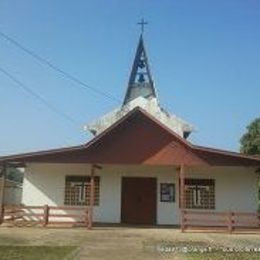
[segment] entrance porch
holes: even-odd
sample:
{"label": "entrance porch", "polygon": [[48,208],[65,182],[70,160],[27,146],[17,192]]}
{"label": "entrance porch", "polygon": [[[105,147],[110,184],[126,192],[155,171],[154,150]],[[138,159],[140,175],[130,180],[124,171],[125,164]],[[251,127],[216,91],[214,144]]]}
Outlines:
{"label": "entrance porch", "polygon": [[[94,171],[91,164],[62,164],[32,163],[27,165],[23,187],[22,204],[29,206],[39,206],[48,205],[54,207],[91,207],[93,214],[93,222],[100,223],[154,224],[161,225],[181,225],[181,203],[183,199],[183,209],[205,212],[216,211],[257,212],[257,176],[252,167],[251,172],[242,167],[206,167],[196,166],[192,167],[136,165],[99,165]],[[199,185],[195,186],[200,190],[196,192],[194,183],[185,183],[185,180],[200,180],[204,186]],[[93,175],[94,180],[91,194],[90,190],[90,183],[87,178]],[[214,183],[213,187],[209,187],[209,183]],[[204,198],[208,194],[211,198]]]}
{"label": "entrance porch", "polygon": [[[165,225],[175,225],[179,224],[179,208],[178,193],[179,189],[178,174],[178,167],[169,166],[115,165],[99,165],[100,169],[95,169],[94,177],[98,177],[99,181],[93,184],[97,186],[94,189],[93,222],[106,223],[152,224]],[[66,178],[77,177],[91,176],[91,164],[40,164],[36,163],[27,165],[26,173],[24,183],[24,189],[22,199],[23,204],[30,206],[36,205],[65,206],[74,206],[76,207],[89,206],[88,188],[86,187],[85,195],[86,199],[85,204],[78,196],[78,201],[72,201],[76,198],[74,193],[74,197],[66,200]],[[161,196],[160,192],[161,184],[169,184],[173,185],[174,193],[174,197],[168,202],[161,201]],[[74,186],[73,181],[68,185]],[[81,189],[77,190],[81,195]],[[76,180],[77,185],[80,181]],[[148,217],[145,212],[149,215]]]}

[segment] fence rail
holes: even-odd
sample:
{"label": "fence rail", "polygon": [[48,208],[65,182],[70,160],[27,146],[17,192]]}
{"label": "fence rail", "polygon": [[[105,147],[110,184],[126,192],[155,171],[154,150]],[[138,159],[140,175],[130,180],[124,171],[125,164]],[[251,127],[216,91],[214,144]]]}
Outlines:
{"label": "fence rail", "polygon": [[56,225],[59,224],[65,224],[78,225],[80,224],[89,228],[91,228],[91,221],[89,207],[79,207],[75,206],[75,207],[68,206],[68,207],[64,206],[58,207],[60,206],[53,206],[46,205],[42,206],[5,206],[2,210],[2,223],[9,223],[15,225],[31,223],[40,224],[45,227],[52,224]]}
{"label": "fence rail", "polygon": [[[51,225],[65,224],[86,226],[88,228],[92,227],[91,217],[89,207],[69,206],[51,206],[47,205],[39,206],[19,206],[15,205],[13,206],[4,206],[1,211],[2,216],[0,224],[3,223],[9,223],[15,225],[31,223],[41,224],[44,227]],[[220,212],[196,210],[181,210],[181,228],[183,232],[191,230],[199,230],[203,231],[207,230],[212,231],[222,231],[231,233],[239,231],[260,231],[260,213],[252,212]]]}
{"label": "fence rail", "polygon": [[222,231],[231,233],[239,231],[260,231],[260,213],[252,212],[231,212],[233,211],[227,212],[201,211],[195,210],[181,210],[181,227],[182,231],[197,230],[201,230]]}

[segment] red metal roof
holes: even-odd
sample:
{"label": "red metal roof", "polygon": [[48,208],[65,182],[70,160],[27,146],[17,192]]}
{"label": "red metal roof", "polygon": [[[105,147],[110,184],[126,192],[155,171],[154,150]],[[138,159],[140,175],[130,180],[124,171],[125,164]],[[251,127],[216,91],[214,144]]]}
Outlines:
{"label": "red metal roof", "polygon": [[99,135],[86,144],[72,147],[31,153],[0,157],[0,162],[6,161],[11,162],[20,162],[24,163],[31,162],[56,163],[89,163],[112,164],[139,164],[162,165],[178,165],[182,164],[191,165],[237,166],[260,166],[260,158],[227,151],[203,147],[194,145],[189,142],[175,133],[145,111],[140,108],[136,108],[122,118]]}

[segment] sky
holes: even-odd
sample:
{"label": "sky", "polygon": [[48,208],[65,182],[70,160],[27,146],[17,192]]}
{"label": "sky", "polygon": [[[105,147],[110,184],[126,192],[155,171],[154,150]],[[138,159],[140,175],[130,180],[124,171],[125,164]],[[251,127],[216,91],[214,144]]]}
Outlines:
{"label": "sky", "polygon": [[140,1],[98,0],[94,1],[82,0],[73,1],[57,0],[36,1],[32,0],[0,0],[0,31],[8,35],[21,44],[82,81],[88,85],[115,97],[119,102],[96,93],[75,83],[49,68],[0,36],[0,68],[6,71],[46,100],[54,107],[73,118],[73,122],[55,112],[25,91],[0,71],[0,111],[1,115],[0,132],[0,155],[10,154],[64,147],[86,143],[92,137],[84,131],[83,126],[120,105],[123,99],[140,32],[137,22],[143,17],[149,23],[145,29],[144,37],[153,76],[161,105],[169,111],[181,117],[195,126],[196,130],[188,140],[196,144],[235,151],[239,151],[239,140],[249,123],[260,114],[260,2],[256,0],[220,0],[216,1],[200,0],[170,0],[158,1],[154,0]]}

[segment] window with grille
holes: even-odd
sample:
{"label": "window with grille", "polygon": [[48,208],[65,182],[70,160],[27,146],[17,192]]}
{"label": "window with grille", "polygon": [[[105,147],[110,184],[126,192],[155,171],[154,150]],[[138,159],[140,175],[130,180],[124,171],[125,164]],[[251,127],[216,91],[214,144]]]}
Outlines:
{"label": "window with grille", "polygon": [[211,179],[185,179],[185,208],[192,209],[215,209],[215,180]]}
{"label": "window with grille", "polygon": [[[78,206],[90,205],[90,176],[66,176],[65,185],[65,199],[64,204],[67,205],[80,205]],[[94,204],[95,206],[99,205],[100,185],[100,177],[96,176],[94,178]]]}

